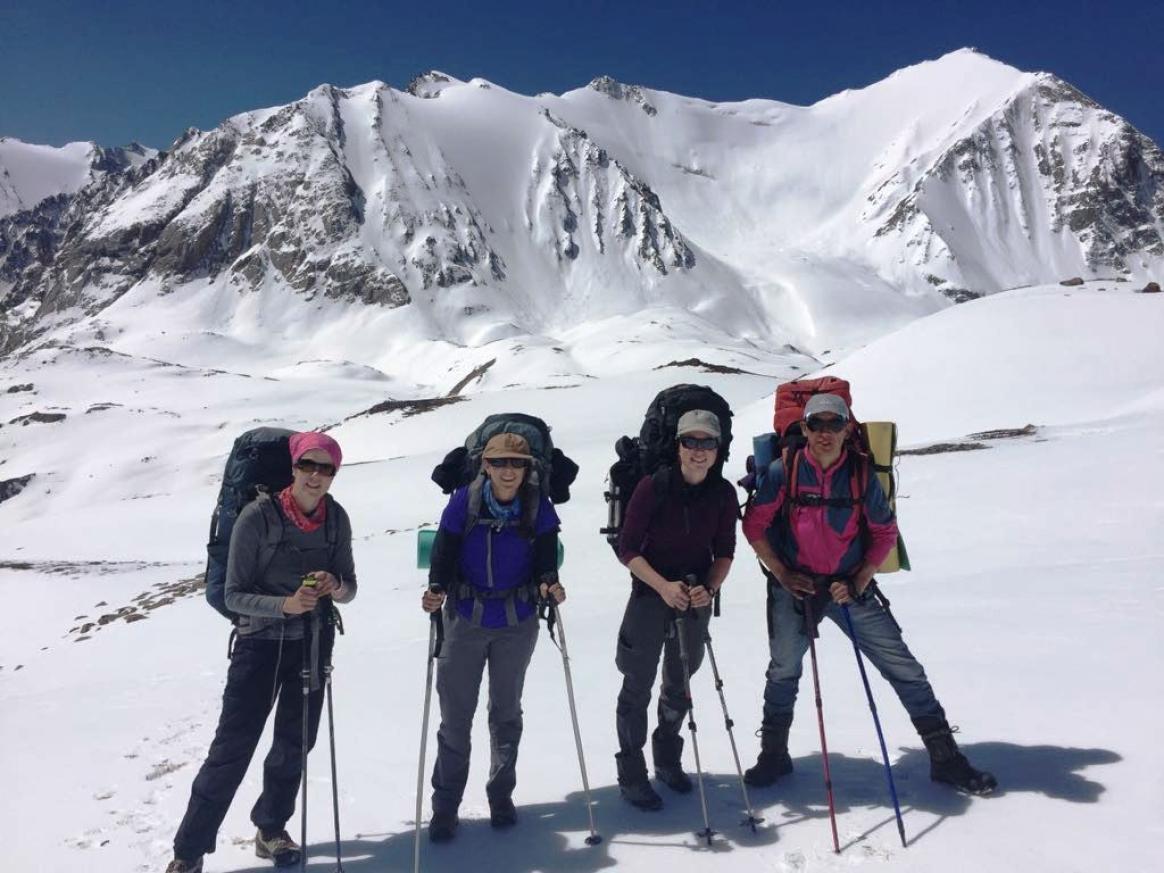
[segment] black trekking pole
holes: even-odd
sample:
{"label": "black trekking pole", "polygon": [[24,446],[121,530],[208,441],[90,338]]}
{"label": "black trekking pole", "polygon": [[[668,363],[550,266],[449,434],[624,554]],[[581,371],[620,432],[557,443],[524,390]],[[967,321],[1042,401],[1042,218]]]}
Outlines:
{"label": "black trekking pole", "polygon": [[713,675],[715,687],[718,693],[723,711],[725,727],[727,731],[739,779],[747,816],[741,824],[750,826],[754,834],[757,830],[757,825],[765,820],[756,815],[751,804],[744,779],[742,768],[733,731],[734,723],[729,714],[723,689],[724,684],[719,673],[712,645],[711,636],[708,629],[704,631],[704,643],[709,659]]}
{"label": "black trekking pole", "polygon": [[[562,655],[568,701],[584,792],[586,806],[589,818],[590,835],[585,839],[586,845],[597,845],[602,842],[602,837],[597,833],[593,811],[593,806],[577,716],[567,644],[560,612],[555,601],[551,596],[546,598],[550,611],[547,621],[550,637]],[[555,639],[554,629],[556,624],[561,643]]]}
{"label": "black trekking pole", "polygon": [[704,823],[704,829],[695,835],[706,840],[709,847],[715,832],[711,829],[710,824],[705,793],[702,769],[697,740],[697,727],[694,717],[694,710],[691,689],[689,655],[685,633],[685,624],[686,620],[681,612],[674,610],[674,624],[678,639],[684,678],[684,689],[688,711],[688,724],[696,766],[697,779]]}
{"label": "black trekking pole", "polygon": [[823,706],[820,688],[818,665],[815,644],[815,637],[817,633],[812,604],[812,594],[803,598],[806,625],[805,632],[808,636],[819,730],[821,743],[824,777],[835,853],[840,853],[839,841],[837,831],[834,798],[823,715]]}
{"label": "black trekking pole", "polygon": [[343,873],[341,854],[340,825],[338,794],[338,783],[332,686],[332,678],[333,666],[329,662],[324,668],[329,731],[334,823],[336,851],[336,864],[335,873]]}
{"label": "black trekking pole", "polygon": [[[440,654],[444,638],[444,630],[441,609],[430,613],[430,627],[427,669],[418,770],[415,820],[413,873],[419,873],[422,809],[422,797],[425,767],[425,760],[435,661]],[[443,589],[438,586],[430,586],[429,590],[435,593],[441,593]]]}
{"label": "black trekking pole", "polygon": [[907,847],[907,843],[902,816],[883,732],[860,650],[857,643],[856,634],[850,611],[847,604],[842,604],[842,609],[849,635],[854,651],[870,709],[872,714],[880,746],[886,775],[895,813],[899,834],[903,848]]}
{"label": "black trekking pole", "polygon": [[305,872],[307,863],[307,800],[309,712],[309,702],[311,675],[310,662],[310,635],[311,629],[310,620],[311,612],[304,613],[301,652],[302,708],[301,765],[301,819],[300,870]]}

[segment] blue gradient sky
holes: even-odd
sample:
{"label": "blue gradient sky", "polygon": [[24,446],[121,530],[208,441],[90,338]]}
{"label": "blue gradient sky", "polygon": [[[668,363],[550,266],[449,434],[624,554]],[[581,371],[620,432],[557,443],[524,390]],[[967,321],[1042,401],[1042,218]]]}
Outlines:
{"label": "blue gradient sky", "polygon": [[418,72],[435,68],[465,79],[480,76],[521,93],[561,92],[584,85],[598,74],[713,101],[761,97],[806,105],[845,88],[865,86],[907,65],[968,45],[1021,69],[1053,71],[1160,142],[1164,139],[1164,100],[1159,97],[1163,66],[1164,4],[1157,0],[962,2],[943,0],[889,2],[673,2],[493,3],[456,0],[428,4],[345,0],[254,2],[139,0],[0,0],[0,134],[53,145],[88,139],[107,145],[137,141],[164,148],[188,126],[209,129],[236,112],[290,102],[324,81],[345,87],[378,78],[401,88]]}

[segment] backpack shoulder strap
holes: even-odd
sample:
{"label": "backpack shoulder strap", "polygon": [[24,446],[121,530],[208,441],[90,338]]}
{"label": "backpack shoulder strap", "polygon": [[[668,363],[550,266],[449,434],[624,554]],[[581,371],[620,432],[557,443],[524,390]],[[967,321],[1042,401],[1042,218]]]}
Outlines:
{"label": "backpack shoulder strap", "polygon": [[269,567],[279,546],[283,541],[285,534],[285,520],[277,502],[267,492],[260,492],[256,499],[259,508],[259,512],[264,521],[265,535],[261,548],[258,565],[258,573],[261,577]]}

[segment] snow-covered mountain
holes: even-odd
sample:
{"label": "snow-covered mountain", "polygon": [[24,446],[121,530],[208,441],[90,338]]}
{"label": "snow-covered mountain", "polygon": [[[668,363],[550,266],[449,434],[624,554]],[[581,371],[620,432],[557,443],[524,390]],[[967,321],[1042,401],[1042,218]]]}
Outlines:
{"label": "snow-covered mountain", "polygon": [[[276,331],[279,315],[298,301],[337,301],[314,319],[350,327],[352,305],[365,311],[357,321],[380,332],[402,321],[425,337],[472,346],[527,334],[553,336],[570,327],[658,307],[699,317],[713,329],[758,342],[815,350],[858,344],[871,338],[870,323],[899,325],[948,304],[1011,287],[1077,276],[1147,280],[1164,267],[1164,156],[1135,129],[1051,74],[1021,72],[970,50],[961,50],[803,108],[762,99],[718,104],[602,79],[563,95],[522,96],[478,79],[466,83],[432,72],[399,91],[377,81],[345,90],[324,84],[294,104],[237,115],[210,132],[187,131],[171,148],[84,183],[77,162],[59,197],[0,218],[0,285],[4,349],[92,316],[116,333],[116,301],[128,296],[138,307],[170,295],[201,300],[199,328],[227,333]],[[256,293],[264,301],[257,321],[240,315]]]}

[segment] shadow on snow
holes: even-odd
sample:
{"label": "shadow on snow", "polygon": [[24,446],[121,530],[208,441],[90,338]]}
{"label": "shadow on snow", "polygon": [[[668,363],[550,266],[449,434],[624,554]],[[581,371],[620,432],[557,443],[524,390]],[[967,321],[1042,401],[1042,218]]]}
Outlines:
{"label": "shadow on snow", "polygon": [[[623,802],[615,784],[592,789],[596,826],[604,841],[593,848],[581,842],[590,831],[581,790],[558,802],[518,804],[519,822],[512,830],[493,831],[484,807],[466,805],[456,840],[446,845],[431,845],[422,830],[421,867],[431,873],[461,873],[469,864],[476,869],[501,869],[518,873],[548,870],[588,873],[617,865],[610,845],[687,847],[695,851],[722,853],[775,844],[795,827],[798,837],[830,845],[828,814],[819,753],[794,759],[795,771],[770,788],[748,788],[754,810],[765,819],[755,834],[742,823],[745,810],[736,773],[705,774],[709,816],[716,835],[710,848],[696,833],[704,827],[698,791],[681,796],[660,787],[666,804],[660,812],[642,812]],[[1083,803],[1096,803],[1106,788],[1082,773],[1087,767],[1118,762],[1122,757],[1111,750],[985,742],[962,746],[974,765],[994,772],[1001,783],[993,798],[1019,792],[1040,793],[1049,799]],[[972,798],[930,781],[926,751],[911,747],[894,764],[893,771],[909,844],[922,840],[947,819],[964,813],[972,803],[995,802],[989,798]],[[881,760],[830,753],[838,829],[845,834],[844,814],[856,809],[879,808],[887,813],[881,821],[842,843],[842,852],[882,830],[881,839],[897,842],[894,816]],[[413,830],[410,825],[397,833],[363,835],[342,842],[343,868],[350,873],[412,870]],[[326,841],[310,845],[311,867],[334,867],[334,844]],[[245,869],[245,873],[271,870],[266,863]],[[316,800],[317,816],[331,812]],[[810,837],[803,829],[816,829]]]}

